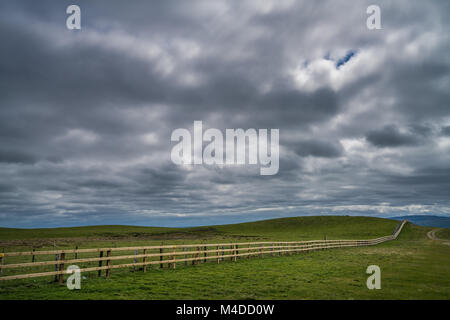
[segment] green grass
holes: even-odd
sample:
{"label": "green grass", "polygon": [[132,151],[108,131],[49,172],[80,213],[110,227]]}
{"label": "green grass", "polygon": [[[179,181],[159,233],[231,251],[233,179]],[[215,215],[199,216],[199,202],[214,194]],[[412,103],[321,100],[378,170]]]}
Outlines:
{"label": "green grass", "polygon": [[[161,269],[152,266],[146,273],[129,269],[113,270],[111,278],[97,277],[95,273],[84,274],[87,278],[82,281],[82,289],[71,291],[54,283],[48,278],[41,278],[0,282],[0,299],[450,299],[450,247],[442,242],[427,240],[426,233],[430,228],[407,224],[397,240],[370,247],[334,249],[288,256],[241,259],[236,262],[226,261],[218,265],[212,262],[186,267],[180,262],[175,270]],[[392,233],[398,222],[382,219],[351,217],[302,217],[226,226],[217,226],[209,230],[211,240],[237,238],[275,239],[280,240],[312,238],[321,239],[325,233],[328,238],[369,238]],[[381,267],[382,290],[367,290],[365,269],[372,263]],[[203,239],[198,228],[191,228],[189,232],[199,235],[199,239],[182,240],[197,242]],[[125,239],[117,244],[133,242],[134,240]],[[178,242],[182,239],[175,239],[167,242]],[[90,246],[97,246],[98,242],[92,242]]]}
{"label": "green grass", "polygon": [[123,237],[143,235],[151,235],[174,231],[175,229],[171,228],[151,227],[128,226],[112,225],[110,226],[95,226],[77,227],[55,228],[18,229],[14,228],[0,228],[0,240],[31,239],[39,239],[46,238],[50,239],[55,238],[93,237],[108,237],[112,236],[118,238]]}

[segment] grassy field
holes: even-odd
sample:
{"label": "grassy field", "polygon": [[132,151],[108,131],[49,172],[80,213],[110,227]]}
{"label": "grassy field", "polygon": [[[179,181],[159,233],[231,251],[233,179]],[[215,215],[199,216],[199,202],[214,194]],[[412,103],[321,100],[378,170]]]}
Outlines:
{"label": "grassy field", "polygon": [[203,227],[181,228],[148,227],[130,226],[99,226],[56,228],[22,229],[6,228],[0,228],[0,241],[24,239],[47,239],[88,237],[97,238],[106,238],[111,237],[115,238],[146,237],[160,238],[166,236],[174,238],[193,235],[198,238],[204,234],[218,236],[236,236],[265,237],[275,236],[287,239],[302,237],[316,237],[323,236],[326,232],[329,236],[370,237],[391,232],[398,222],[397,221],[378,218],[366,217],[334,216],[315,216],[313,217],[299,217],[275,219],[244,223]]}
{"label": "grassy field", "polygon": [[441,229],[436,232],[436,234],[437,238],[445,240],[450,240],[450,228],[445,228],[447,229]]}
{"label": "grassy field", "polygon": [[[397,240],[370,247],[334,249],[288,256],[241,259],[236,262],[227,261],[218,265],[212,262],[186,267],[181,263],[173,270],[152,267],[145,273],[129,269],[113,270],[111,278],[97,277],[95,273],[87,273],[82,281],[82,289],[71,291],[54,283],[48,278],[41,278],[0,282],[0,299],[450,299],[450,246],[441,241],[427,240],[426,233],[430,228],[407,224]],[[303,217],[271,220],[233,225],[183,229],[148,228],[142,227],[101,227],[69,228],[71,232],[65,233],[63,229],[16,230],[0,229],[0,238],[3,244],[8,243],[7,251],[30,248],[26,245],[40,246],[39,250],[50,247],[46,241],[56,241],[57,247],[73,248],[75,241],[80,247],[98,247],[113,243],[118,246],[133,244],[196,242],[211,242],[224,239],[234,241],[322,239],[326,235],[328,239],[358,239],[371,238],[391,234],[397,225],[396,221],[375,218],[357,217]],[[367,290],[365,269],[372,264],[380,265],[382,275],[382,290]]]}

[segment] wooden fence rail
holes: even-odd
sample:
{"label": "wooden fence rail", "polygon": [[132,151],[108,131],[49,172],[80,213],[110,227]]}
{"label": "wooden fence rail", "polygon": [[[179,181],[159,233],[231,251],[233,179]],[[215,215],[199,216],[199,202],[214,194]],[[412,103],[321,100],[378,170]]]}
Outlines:
{"label": "wooden fence rail", "polygon": [[[143,267],[141,271],[146,272],[148,265],[166,265],[170,268],[175,268],[178,262],[197,264],[202,261],[213,260],[218,264],[228,258],[233,261],[243,257],[261,257],[268,255],[272,256],[277,253],[280,255],[335,248],[363,246],[375,245],[387,241],[396,239],[407,221],[403,220],[392,235],[366,240],[324,240],[268,242],[217,243],[213,244],[193,244],[171,245],[128,247],[63,250],[13,252],[6,252],[0,255],[0,276],[3,270],[21,268],[31,268],[39,266],[55,266],[55,271],[1,276],[0,280],[8,280],[50,276],[54,276],[59,283],[63,283],[63,275],[68,273],[64,270],[64,266],[80,263],[98,262],[98,266],[81,268],[79,272],[92,272],[97,271],[100,277],[102,269],[106,271],[106,277],[109,277],[112,269],[132,267]],[[24,263],[5,263],[7,257],[20,257],[23,256],[32,256],[32,262]],[[38,255],[56,255],[58,259],[51,261],[36,261]],[[81,253],[99,253],[98,257],[77,258]],[[121,251],[133,251],[135,254],[113,256],[112,253]],[[111,264],[111,261],[128,260],[133,259],[132,263]],[[66,259],[68,254],[73,254],[75,259]],[[139,263],[138,259],[143,259]],[[140,249],[143,253],[139,254]]]}

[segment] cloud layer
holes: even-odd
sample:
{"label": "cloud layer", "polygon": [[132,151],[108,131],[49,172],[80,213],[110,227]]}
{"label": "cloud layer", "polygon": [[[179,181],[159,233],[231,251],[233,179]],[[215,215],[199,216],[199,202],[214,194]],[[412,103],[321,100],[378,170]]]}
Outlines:
{"label": "cloud layer", "polygon": [[[413,213],[450,214],[450,23],[446,14],[450,9],[449,1],[378,1],[382,15],[382,30],[367,30],[366,9],[372,2],[325,1],[132,1],[75,1],[81,7],[82,31],[66,30],[66,7],[70,4],[63,1],[7,1],[0,4],[0,215],[0,225],[22,227],[91,224],[191,225],[250,220],[268,217],[314,214],[362,214],[384,216]],[[250,166],[220,168],[207,166],[179,167],[170,162],[171,132],[177,128],[191,128],[196,119],[211,128],[280,128],[280,172],[275,176],[259,177],[257,168]]]}

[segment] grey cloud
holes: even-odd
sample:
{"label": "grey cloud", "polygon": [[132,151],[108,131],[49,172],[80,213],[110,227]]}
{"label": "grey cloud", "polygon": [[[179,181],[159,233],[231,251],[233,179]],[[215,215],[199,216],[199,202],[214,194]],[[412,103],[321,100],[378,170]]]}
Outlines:
{"label": "grey cloud", "polygon": [[379,130],[371,131],[367,133],[366,138],[369,142],[378,147],[390,147],[409,146],[418,144],[419,141],[417,137],[409,133],[404,133],[400,132],[396,126],[392,125],[389,125]]}
{"label": "grey cloud", "polygon": [[6,184],[0,184],[0,193],[12,192],[16,191],[16,188],[14,186]]}
{"label": "grey cloud", "polygon": [[[370,31],[365,28],[366,8],[372,1],[353,3],[345,1],[296,1],[289,5],[274,1],[272,8],[253,1],[172,1],[77,1],[82,9],[82,30],[78,32],[65,29],[65,2],[46,1],[7,1],[0,3],[0,178],[0,226],[45,226],[47,221],[60,225],[120,223],[154,225],[188,225],[291,215],[336,213],[380,215],[397,210],[450,213],[447,170],[450,154],[443,137],[450,136],[448,78],[450,73],[449,42],[444,36],[449,29],[447,1],[381,1],[383,31]],[[184,168],[173,165],[170,160],[170,133],[177,128],[191,128],[194,120],[202,120],[206,128],[280,128],[280,172],[274,177],[261,177],[257,166]],[[337,69],[334,62],[344,57],[351,49],[358,53]],[[332,60],[328,69],[326,55]]]}
{"label": "grey cloud", "polygon": [[10,150],[0,150],[0,163],[11,163],[28,164],[32,164],[36,162],[37,162],[37,158],[33,155],[25,152]]}
{"label": "grey cloud", "polygon": [[446,127],[441,128],[441,134],[445,136],[450,136],[450,126],[446,126]]}
{"label": "grey cloud", "polygon": [[326,141],[314,140],[310,140],[308,141],[302,141],[298,143],[294,146],[294,150],[298,155],[303,157],[308,156],[331,158],[339,157],[343,151],[341,145],[338,143],[334,144],[330,142]]}

